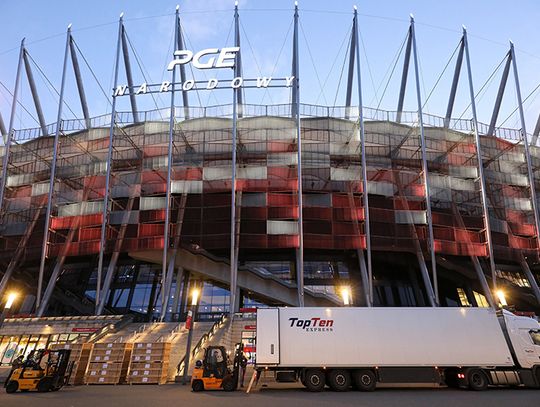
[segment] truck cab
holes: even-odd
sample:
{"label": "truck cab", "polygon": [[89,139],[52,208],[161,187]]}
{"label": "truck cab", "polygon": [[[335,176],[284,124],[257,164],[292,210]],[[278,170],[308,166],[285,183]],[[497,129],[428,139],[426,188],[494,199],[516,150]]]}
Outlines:
{"label": "truck cab", "polygon": [[502,317],[504,321],[503,329],[506,333],[510,342],[513,351],[513,355],[517,363],[523,369],[532,369],[537,365],[537,375],[540,380],[540,324],[533,318],[515,315],[507,311],[502,311]]}

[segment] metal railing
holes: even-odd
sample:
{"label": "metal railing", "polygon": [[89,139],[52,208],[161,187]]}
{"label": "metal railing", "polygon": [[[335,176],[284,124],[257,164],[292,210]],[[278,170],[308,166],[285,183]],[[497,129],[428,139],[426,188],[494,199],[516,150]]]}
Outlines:
{"label": "metal railing", "polygon": [[[342,119],[354,122],[358,121],[359,111],[358,106],[325,106],[309,104],[301,104],[300,113],[303,118],[318,117]],[[175,107],[174,114],[177,121],[185,121],[188,113],[189,119],[214,118],[232,119],[233,111],[233,104],[222,104],[202,107]],[[162,108],[138,112],[139,122],[135,122],[132,112],[116,112],[115,121],[117,125],[124,126],[147,122],[168,122],[170,117],[170,108]],[[291,104],[260,105],[256,104],[242,104],[243,118],[262,117],[266,116],[287,118],[291,118]],[[367,107],[363,107],[364,119],[368,121],[378,121],[397,122],[398,112]],[[42,133],[41,127],[14,130],[14,142],[23,143],[41,137]],[[85,121],[80,118],[62,120],[62,133],[70,133],[86,130]],[[448,128],[459,132],[473,132],[473,124],[471,119],[454,118],[450,120]],[[510,141],[520,141],[522,137],[520,129],[504,128],[496,128],[494,136]],[[423,121],[425,126],[434,127],[444,127],[444,117],[423,112]],[[92,129],[109,127],[112,115],[108,113],[90,119],[90,125]],[[418,126],[418,116],[417,111],[402,111],[400,124]],[[478,132],[483,135],[488,133],[489,125],[478,122]],[[56,128],[54,122],[46,126],[50,134],[54,134]]]}

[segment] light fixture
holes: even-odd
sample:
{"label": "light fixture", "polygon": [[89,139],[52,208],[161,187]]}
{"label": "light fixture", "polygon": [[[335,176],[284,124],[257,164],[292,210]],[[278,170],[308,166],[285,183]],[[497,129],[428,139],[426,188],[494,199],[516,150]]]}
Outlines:
{"label": "light fixture", "polygon": [[350,288],[347,286],[343,287],[342,287],[340,291],[341,291],[341,295],[343,300],[344,305],[346,306],[350,305]]}
{"label": "light fixture", "polygon": [[12,306],[17,297],[17,293],[13,292],[12,292],[8,294],[6,303],[4,308],[7,309],[11,309]]}
{"label": "light fixture", "polygon": [[505,293],[501,290],[497,290],[496,293],[497,296],[501,305],[502,306],[506,306],[508,305],[506,300]]}
{"label": "light fixture", "polygon": [[198,305],[197,304],[197,302],[199,295],[199,290],[197,289],[193,289],[192,294],[192,301],[191,305],[194,306]]}

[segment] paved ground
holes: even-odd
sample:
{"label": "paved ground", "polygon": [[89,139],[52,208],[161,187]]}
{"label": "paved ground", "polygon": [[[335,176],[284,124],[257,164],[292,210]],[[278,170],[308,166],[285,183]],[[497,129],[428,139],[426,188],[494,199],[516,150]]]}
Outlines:
{"label": "paved ground", "polygon": [[260,406],[283,407],[292,406],[296,407],[307,406],[311,407],[324,406],[391,407],[466,407],[470,406],[509,407],[538,407],[540,403],[540,390],[518,389],[491,389],[481,393],[443,388],[381,388],[372,393],[364,393],[353,391],[345,393],[336,393],[328,390],[321,393],[310,393],[297,386],[274,385],[260,389],[248,395],[242,392],[227,393],[221,392],[192,393],[189,387],[176,384],[157,386],[152,385],[116,386],[89,386],[67,387],[56,393],[19,393],[8,395],[0,387],[0,406],[5,407],[49,406],[60,407],[104,407],[108,406],[123,407],[194,406],[217,407]]}

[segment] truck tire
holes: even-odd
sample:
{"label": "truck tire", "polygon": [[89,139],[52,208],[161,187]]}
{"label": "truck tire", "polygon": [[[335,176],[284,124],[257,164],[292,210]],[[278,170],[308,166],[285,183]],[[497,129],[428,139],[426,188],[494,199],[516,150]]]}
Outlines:
{"label": "truck tire", "polygon": [[11,394],[11,393],[15,393],[18,389],[18,382],[14,380],[10,380],[5,387],[6,389],[6,393]]}
{"label": "truck tire", "polygon": [[323,390],[325,386],[325,375],[323,371],[319,369],[308,369],[305,374],[305,386],[309,392],[319,392]]}
{"label": "truck tire", "polygon": [[199,392],[204,390],[204,383],[200,380],[194,380],[192,383],[192,391],[195,392]]}
{"label": "truck tire", "polygon": [[471,390],[478,391],[482,391],[487,389],[488,385],[488,379],[485,373],[480,369],[472,369],[468,371],[467,376],[469,387]]}
{"label": "truck tire", "polygon": [[348,391],[351,385],[351,379],[349,371],[342,369],[333,369],[328,373],[327,378],[331,389],[335,391],[340,392]]}
{"label": "truck tire", "polygon": [[376,387],[376,382],[377,382],[375,373],[371,370],[367,369],[363,369],[361,370],[357,370],[353,371],[353,381],[356,388],[361,391],[374,391]]}

